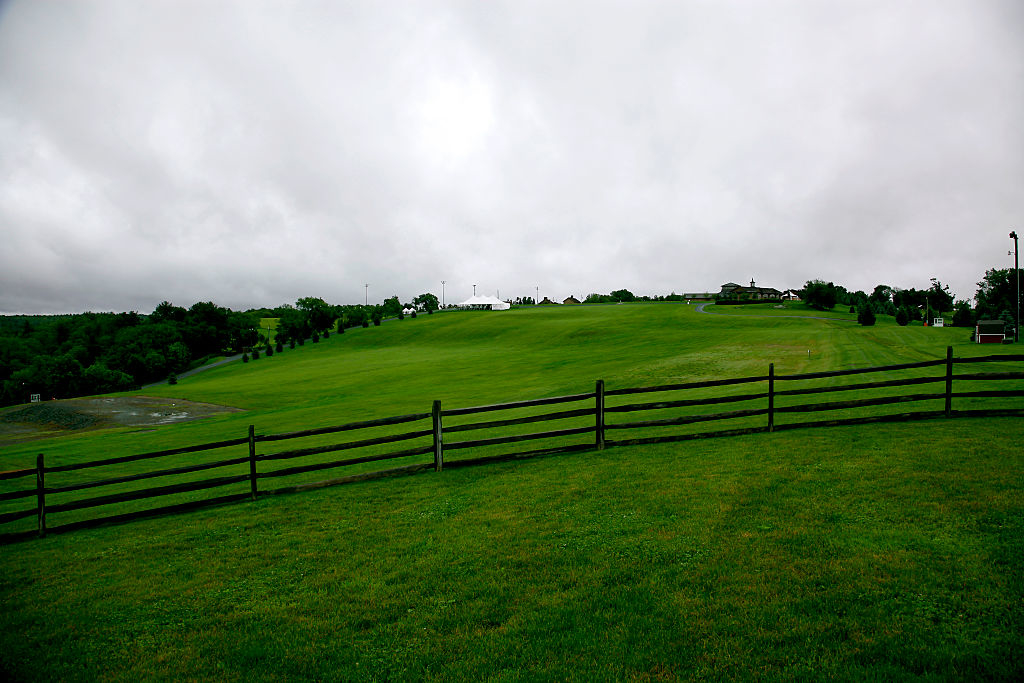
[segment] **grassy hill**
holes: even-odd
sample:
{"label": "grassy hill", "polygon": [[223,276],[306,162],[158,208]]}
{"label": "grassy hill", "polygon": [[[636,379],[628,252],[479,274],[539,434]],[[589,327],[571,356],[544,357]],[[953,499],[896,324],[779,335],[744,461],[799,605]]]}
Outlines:
{"label": "grassy hill", "polygon": [[[942,358],[947,345],[953,345],[958,356],[988,353],[994,348],[970,344],[968,330],[953,328],[898,327],[889,319],[872,328],[859,327],[847,313],[828,313],[828,317],[850,318],[849,322],[783,317],[751,317],[780,313],[769,307],[729,307],[727,315],[698,314],[691,305],[627,305],[522,308],[506,312],[449,312],[385,323],[382,327],[359,328],[246,364],[234,362],[180,381],[177,385],[146,389],[145,394],[232,406],[246,411],[144,433],[133,430],[106,432],[101,441],[86,433],[60,439],[59,458],[93,458],[113,450],[145,451],[245,434],[248,423],[268,432],[280,432],[430,410],[432,400],[441,400],[446,407],[462,407],[592,391],[596,379],[605,379],[608,389],[765,374],[770,362],[780,375]],[[32,442],[0,451],[0,469],[30,466],[39,448]],[[823,315],[800,306],[785,312],[791,315]]]}
{"label": "grassy hill", "polygon": [[[696,678],[1019,679],[1024,618],[1024,460],[1019,417],[792,432],[564,455],[334,488],[41,539],[0,549],[0,671],[10,679],[423,680],[682,680]],[[453,408],[589,391],[599,377],[611,388],[762,374],[770,361],[781,374],[935,359],[952,344],[958,357],[992,352],[968,343],[965,329],[901,328],[883,318],[873,329],[849,322],[766,316],[753,306],[731,316],[702,315],[685,305],[620,305],[522,309],[504,313],[443,313],[356,330],[247,364],[234,363],[147,393],[242,407],[246,412],[145,431],[86,432],[4,448],[0,466],[23,466],[40,450],[66,462],[234,436],[251,424],[282,431],[427,410],[435,398]]]}

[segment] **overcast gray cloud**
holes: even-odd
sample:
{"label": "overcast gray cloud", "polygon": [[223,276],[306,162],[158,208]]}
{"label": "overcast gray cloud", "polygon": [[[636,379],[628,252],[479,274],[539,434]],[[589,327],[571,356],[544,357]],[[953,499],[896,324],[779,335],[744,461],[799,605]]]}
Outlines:
{"label": "overcast gray cloud", "polygon": [[877,283],[923,288],[935,276],[968,299],[986,268],[1010,266],[1008,231],[1024,227],[1024,12],[1018,0],[853,1],[483,2],[53,1],[0,3],[0,311],[152,310],[163,299],[185,306],[202,299],[242,309],[317,295],[335,303],[362,302],[367,282],[371,300],[445,290],[449,303],[479,292],[560,297],[627,288],[642,294],[714,290],[726,280],[792,288],[818,277],[868,291]]}

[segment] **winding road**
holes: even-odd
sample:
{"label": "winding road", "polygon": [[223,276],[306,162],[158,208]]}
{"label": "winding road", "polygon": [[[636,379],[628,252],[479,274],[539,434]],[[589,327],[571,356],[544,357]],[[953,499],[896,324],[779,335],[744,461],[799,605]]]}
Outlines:
{"label": "winding road", "polygon": [[[177,375],[179,380],[216,367],[220,366],[229,362],[236,361],[242,358],[242,354],[238,354],[227,357],[215,362],[200,366]],[[142,386],[141,389],[144,390],[149,388],[169,384],[166,379],[161,381],[152,383]]]}

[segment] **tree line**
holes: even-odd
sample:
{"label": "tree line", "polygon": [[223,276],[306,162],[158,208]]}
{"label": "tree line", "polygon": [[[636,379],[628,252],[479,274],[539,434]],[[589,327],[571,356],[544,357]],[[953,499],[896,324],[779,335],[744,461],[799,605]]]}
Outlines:
{"label": "tree line", "polygon": [[269,331],[259,327],[262,318],[278,318],[275,341],[277,350],[348,328],[359,326],[379,325],[384,318],[404,317],[403,310],[411,309],[431,313],[439,308],[436,295],[426,293],[403,305],[396,295],[377,305],[332,305],[317,297],[301,297],[295,304],[237,312],[210,302],[199,302],[186,309],[164,300],[148,315],[135,312],[0,317],[0,406],[27,402],[34,393],[46,399],[65,398],[133,389],[147,383],[171,378],[216,356],[244,353],[258,357],[259,349],[272,352]]}
{"label": "tree line", "polygon": [[[220,355],[268,353],[354,327],[376,325],[389,318],[402,318],[407,310],[431,313],[439,309],[437,296],[425,292],[404,305],[395,295],[375,305],[334,305],[315,297],[302,297],[293,304],[237,312],[208,301],[195,303],[188,309],[163,301],[148,316],[136,312],[0,317],[0,405],[24,404],[33,393],[48,398],[64,398],[126,390],[171,377]],[[862,324],[874,324],[877,315],[891,316],[901,325],[940,315],[951,315],[953,326],[973,326],[978,320],[999,319],[1012,329],[1017,308],[1015,270],[992,268],[979,280],[973,308],[968,300],[955,300],[948,286],[933,278],[928,289],[901,289],[884,284],[877,285],[870,294],[820,280],[809,280],[800,294],[805,303],[822,311],[847,305]],[[637,296],[625,288],[605,294],[590,293],[584,303],[610,303],[644,301],[684,301],[683,295]],[[262,318],[277,318],[274,348],[268,331],[259,327]],[[513,303],[534,304],[527,296]]]}
{"label": "tree line", "polygon": [[878,284],[870,294],[863,291],[850,292],[840,285],[818,279],[807,282],[800,294],[806,304],[819,310],[831,310],[839,306],[847,307],[858,314],[858,321],[866,325],[874,324],[878,314],[892,316],[899,325],[950,315],[952,326],[972,327],[980,320],[1001,320],[1007,328],[1012,329],[1016,312],[1016,277],[1014,269],[988,269],[978,284],[973,307],[968,300],[957,300],[948,287],[935,278],[930,279],[930,286],[925,289],[901,289],[885,284]]}
{"label": "tree line", "polygon": [[685,301],[685,297],[681,294],[672,293],[667,295],[635,295],[627,289],[612,290],[609,294],[590,293],[585,299],[583,303],[618,303],[641,302],[680,302]]}

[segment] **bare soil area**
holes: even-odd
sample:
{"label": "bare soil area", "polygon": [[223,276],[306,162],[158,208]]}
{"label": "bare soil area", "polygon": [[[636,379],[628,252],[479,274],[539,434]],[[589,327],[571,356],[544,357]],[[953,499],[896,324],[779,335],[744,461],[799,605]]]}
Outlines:
{"label": "bare soil area", "polygon": [[176,399],[137,396],[133,397],[107,397],[57,400],[11,407],[0,411],[0,446],[32,439],[53,436],[71,431],[128,426],[149,427],[194,420],[226,412],[242,412],[239,408]]}

